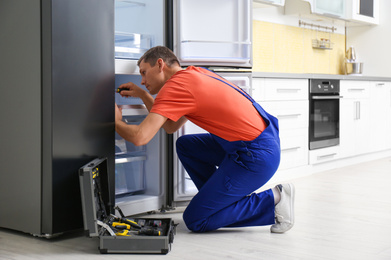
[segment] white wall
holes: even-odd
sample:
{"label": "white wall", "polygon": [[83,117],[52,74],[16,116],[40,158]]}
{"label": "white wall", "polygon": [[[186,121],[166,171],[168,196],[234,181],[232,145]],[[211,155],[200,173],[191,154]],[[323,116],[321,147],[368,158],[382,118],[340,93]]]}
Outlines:
{"label": "white wall", "polygon": [[391,17],[390,13],[391,9],[391,0],[379,0],[380,12],[380,18],[379,25],[374,26],[352,27],[348,27],[346,30],[347,44],[346,43],[347,48],[350,46],[354,46],[358,59],[364,63],[363,71],[363,75],[370,76],[391,77],[391,68],[390,64],[391,60],[391,49],[390,45],[391,39]]}

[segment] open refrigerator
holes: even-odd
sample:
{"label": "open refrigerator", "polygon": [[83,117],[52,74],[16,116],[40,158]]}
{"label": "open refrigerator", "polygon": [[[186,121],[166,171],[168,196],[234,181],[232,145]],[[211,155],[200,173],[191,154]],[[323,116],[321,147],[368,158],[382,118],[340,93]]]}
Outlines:
{"label": "open refrigerator", "polygon": [[[141,77],[138,72],[137,61],[145,51],[154,46],[164,45],[172,49],[179,59],[183,67],[191,65],[207,67],[239,86],[249,93],[251,92],[252,44],[252,0],[158,0],[115,0],[115,53],[116,89],[120,84],[131,81],[141,87]],[[147,146],[136,147],[117,135],[116,139],[115,172],[113,187],[115,191],[115,205],[121,208],[125,215],[131,215],[158,210],[164,210],[187,204],[197,192],[196,187],[184,169],[176,155],[175,146],[176,139],[183,134],[201,133],[206,131],[188,121],[175,135],[167,135],[162,129]],[[148,112],[139,99],[133,98],[123,98],[117,93],[114,101],[122,107],[124,119],[128,124],[137,124],[141,122]]]}

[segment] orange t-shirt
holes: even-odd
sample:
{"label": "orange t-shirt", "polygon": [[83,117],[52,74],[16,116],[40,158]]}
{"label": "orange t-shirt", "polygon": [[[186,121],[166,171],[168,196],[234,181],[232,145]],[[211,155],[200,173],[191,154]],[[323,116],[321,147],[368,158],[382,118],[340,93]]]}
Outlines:
{"label": "orange t-shirt", "polygon": [[156,96],[153,106],[150,112],[156,113],[166,117],[171,120],[176,121],[183,116],[205,130],[226,140],[231,141],[249,141],[255,139],[265,129],[266,125],[262,118],[249,100],[236,90],[224,83],[220,81],[203,74],[207,74],[220,78],[214,73],[202,68],[191,66],[186,69],[178,72],[171,77],[165,84]]}

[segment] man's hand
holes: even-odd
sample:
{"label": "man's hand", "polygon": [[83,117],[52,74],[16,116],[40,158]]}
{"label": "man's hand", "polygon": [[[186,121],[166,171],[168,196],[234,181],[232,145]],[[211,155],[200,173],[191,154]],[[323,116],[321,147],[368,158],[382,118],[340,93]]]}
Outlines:
{"label": "man's hand", "polygon": [[119,89],[125,89],[120,92],[120,94],[121,96],[126,97],[131,97],[142,98],[146,93],[147,95],[147,91],[146,91],[135,84],[131,82],[127,82],[129,83],[120,84]]}
{"label": "man's hand", "polygon": [[119,108],[117,104],[115,104],[115,119],[116,123],[118,121],[122,121],[122,109]]}

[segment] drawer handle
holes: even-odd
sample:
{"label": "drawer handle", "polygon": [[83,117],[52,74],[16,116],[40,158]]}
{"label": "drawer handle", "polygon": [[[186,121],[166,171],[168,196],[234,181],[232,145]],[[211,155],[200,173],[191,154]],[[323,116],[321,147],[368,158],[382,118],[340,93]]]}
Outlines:
{"label": "drawer handle", "polygon": [[278,90],[277,88],[277,92],[297,92],[302,90],[300,89],[283,89],[279,88]]}
{"label": "drawer handle", "polygon": [[317,157],[319,159],[323,159],[331,157],[333,157],[338,154],[334,153],[331,153],[331,154],[322,155]]}
{"label": "drawer handle", "polygon": [[294,117],[298,117],[302,115],[303,114],[289,114],[285,115],[277,115],[277,118],[281,118]]}
{"label": "drawer handle", "polygon": [[348,91],[363,91],[366,89],[364,88],[351,88],[353,89],[348,89]]}
{"label": "drawer handle", "polygon": [[289,148],[281,149],[281,152],[292,151],[293,150],[297,150],[301,148],[300,146],[296,146],[298,147],[293,147]]}

